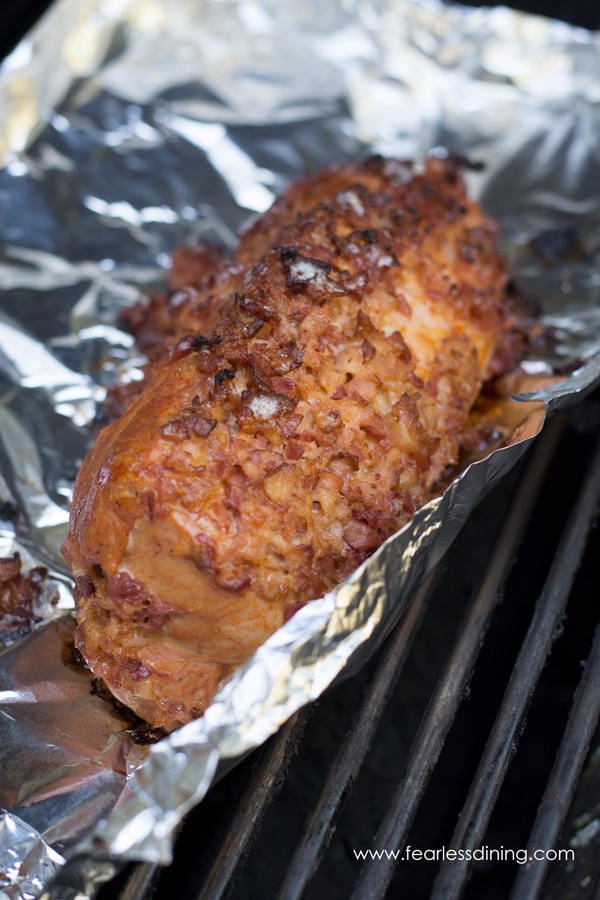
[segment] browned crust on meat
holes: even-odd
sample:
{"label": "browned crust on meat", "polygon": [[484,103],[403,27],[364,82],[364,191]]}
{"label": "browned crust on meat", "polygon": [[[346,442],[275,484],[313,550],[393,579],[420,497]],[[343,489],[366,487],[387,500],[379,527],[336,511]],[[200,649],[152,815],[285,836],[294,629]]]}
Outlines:
{"label": "browned crust on meat", "polygon": [[119,698],[153,724],[170,729],[201,713],[224,678],[296,610],[343,579],[425,502],[446,468],[456,462],[462,433],[484,380],[514,361],[522,342],[517,320],[506,299],[506,272],[495,250],[497,228],[467,196],[458,168],[451,160],[431,159],[417,171],[408,163],[376,158],[363,165],[332,168],[291,188],[277,206],[246,231],[235,261],[248,270],[209,334],[181,337],[120,421],[104,430],[78,476],[70,532],[64,550],[78,583],[78,647]]}
{"label": "browned crust on meat", "polygon": [[26,573],[22,573],[22,564],[20,554],[16,552],[10,557],[0,557],[0,643],[9,641],[26,633],[40,619],[35,610],[35,606],[42,594],[47,573],[46,569],[42,567],[35,567]]}

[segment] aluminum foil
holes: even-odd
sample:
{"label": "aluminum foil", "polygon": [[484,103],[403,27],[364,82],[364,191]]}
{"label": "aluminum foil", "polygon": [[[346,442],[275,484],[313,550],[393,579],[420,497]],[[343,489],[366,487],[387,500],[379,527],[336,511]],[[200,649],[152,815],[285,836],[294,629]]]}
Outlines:
{"label": "aluminum foil", "polygon": [[[437,0],[359,0],[281,3],[269,0],[59,0],[0,68],[0,501],[18,505],[18,519],[0,523],[1,555],[19,551],[27,568],[42,563],[50,571],[38,614],[49,621],[0,654],[0,805],[0,897],[85,898],[126,859],[169,863],[173,832],[185,812],[201,799],[217,772],[266,740],[293,712],[354,671],[374,652],[483,494],[515,463],[542,428],[548,412],[588,392],[600,377],[600,38],[580,29],[499,8],[481,10],[442,6]],[[75,473],[93,438],[93,419],[109,383],[139,378],[141,360],[130,337],[119,328],[119,310],[163,282],[172,249],[201,236],[232,246],[239,225],[252,213],[264,211],[289,179],[330,162],[358,158],[372,151],[409,157],[449,151],[482,162],[485,168],[469,173],[471,190],[503,225],[503,244],[517,285],[537,302],[556,340],[525,362],[524,371],[497,386],[506,445],[464,467],[440,498],[434,499],[335,591],[303,608],[234,675],[201,718],[146,750],[134,745],[129,722],[106,700],[90,694],[90,676],[70,659],[70,578],[60,555]]]}

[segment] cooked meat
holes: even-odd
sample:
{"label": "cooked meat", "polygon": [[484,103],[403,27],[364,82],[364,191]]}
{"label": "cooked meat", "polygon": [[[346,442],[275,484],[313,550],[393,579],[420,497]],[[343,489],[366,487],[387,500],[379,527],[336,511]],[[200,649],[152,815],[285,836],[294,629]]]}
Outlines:
{"label": "cooked meat", "polygon": [[358,183],[367,191],[378,192],[385,186],[387,175],[382,180],[380,164],[373,160],[369,165],[358,167],[353,163],[329,168],[294,181],[266,213],[253,217],[242,229],[239,242],[232,259],[227,258],[222,248],[206,241],[174,250],[168,278],[170,289],[142,300],[123,312],[123,324],[136,338],[137,346],[152,359],[159,358],[177,339],[191,333],[211,330],[246,273],[274,243],[280,231],[287,225],[294,224],[298,216],[339,194],[348,202],[356,204],[351,188]]}
{"label": "cooked meat", "polygon": [[117,382],[109,387],[105,401],[99,411],[97,424],[106,424],[117,419],[132,401],[144,388],[154,366],[160,365],[174,343],[185,334],[211,330],[222,314],[227,303],[240,284],[246,268],[242,263],[227,259],[222,248],[202,241],[194,246],[178,248],[174,253],[169,277],[170,289],[141,300],[123,312],[120,324],[135,336],[137,348],[148,357],[143,379],[124,383]]}
{"label": "cooked meat", "polygon": [[0,557],[0,643],[16,638],[26,633],[39,618],[34,611],[35,603],[41,596],[47,572],[44,567],[35,567],[25,574],[21,572],[22,565],[19,552],[15,552],[11,557]]}
{"label": "cooked meat", "polygon": [[525,342],[507,293],[506,271],[495,249],[497,228],[467,196],[458,167],[448,158],[416,164],[374,158],[364,164],[333,167],[292,187],[273,208],[245,231],[235,262],[246,270],[233,297],[218,300],[223,313],[211,329],[196,334],[193,314],[183,323],[190,333],[179,338],[120,420],[103,430],[79,473],[65,555],[76,579],[77,647],[115,695],[153,725],[171,729],[201,714],[225,678],[298,609],[345,578],[428,499],[447,467],[455,464],[471,408],[485,380],[516,364]]}
{"label": "cooked meat", "polygon": [[201,242],[192,247],[182,247],[174,252],[169,276],[170,290],[162,292],[138,303],[123,312],[122,323],[135,337],[138,347],[151,359],[160,358],[176,339],[188,333],[211,329],[218,320],[233,292],[238,288],[246,268],[243,264],[228,259],[221,248],[206,242]]}

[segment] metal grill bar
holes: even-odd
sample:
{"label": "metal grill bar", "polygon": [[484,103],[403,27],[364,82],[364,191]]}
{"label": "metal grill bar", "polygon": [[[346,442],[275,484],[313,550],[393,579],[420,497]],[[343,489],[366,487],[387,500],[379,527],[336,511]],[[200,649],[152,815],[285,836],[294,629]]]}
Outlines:
{"label": "metal grill bar", "polygon": [[366,687],[356,716],[329,771],[319,799],[306,825],[302,838],[289,866],[280,894],[280,900],[297,900],[317,866],[327,847],[336,815],[353,784],[370,746],[382,714],[395,684],[402,671],[415,634],[418,629],[431,592],[433,577],[417,593],[401,623],[388,639],[375,672]]}
{"label": "metal grill bar", "polygon": [[[418,805],[438,759],[442,747],[466,688],[501,589],[506,579],[517,548],[529,519],[562,430],[563,420],[554,420],[548,426],[530,458],[496,544],[481,586],[474,598],[411,749],[405,771],[375,839],[374,847],[399,850],[403,847]],[[383,897],[393,875],[396,859],[372,859],[364,866],[352,896],[354,900]]]}
{"label": "metal grill bar", "polygon": [[540,894],[549,864],[548,859],[536,860],[531,858],[536,849],[555,845],[567,815],[577,784],[600,714],[600,626],[598,626],[590,654],[577,690],[563,739],[530,835],[527,850],[529,862],[520,869],[509,900],[535,900]]}
{"label": "metal grill bar", "polygon": [[142,900],[147,897],[151,896],[154,884],[160,872],[160,868],[158,864],[146,863],[138,863],[133,865],[118,896],[118,900]]}
{"label": "metal grill bar", "polygon": [[[564,614],[574,577],[581,560],[600,494],[600,443],[596,449],[593,464],[586,478],[560,544],[544,589],[539,599],[529,628],[478,769],[449,846],[453,850],[472,850],[481,842],[510,761],[519,741],[519,729],[530,703],[534,690]],[[459,896],[468,875],[471,861],[464,857],[443,862],[432,895],[432,900],[453,900]]]}
{"label": "metal grill bar", "polygon": [[259,823],[266,810],[273,800],[284,777],[291,758],[296,749],[311,709],[305,709],[294,715],[280,730],[266,749],[240,802],[217,856],[206,880],[198,896],[199,900],[217,900],[223,895],[237,867],[246,854]]}

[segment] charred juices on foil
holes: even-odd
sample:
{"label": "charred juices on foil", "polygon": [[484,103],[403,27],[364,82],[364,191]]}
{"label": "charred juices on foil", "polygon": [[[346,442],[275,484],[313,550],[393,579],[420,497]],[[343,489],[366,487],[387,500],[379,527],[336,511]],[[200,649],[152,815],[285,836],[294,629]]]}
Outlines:
{"label": "charred juices on foil", "polygon": [[137,396],[124,398],[122,416],[102,431],[78,475],[65,556],[76,578],[77,647],[116,696],[152,725],[170,730],[201,714],[225,678],[299,608],[338,584],[429,499],[441,477],[456,462],[472,409],[485,381],[516,366],[526,347],[526,326],[511,298],[505,266],[496,249],[498,228],[467,195],[459,164],[451,159],[432,158],[416,163],[380,158],[332,167],[294,183],[269,211],[245,228],[232,261],[207,244],[175,254],[171,291],[131,310],[130,324],[154,363]]}
{"label": "charred juices on foil", "polygon": [[36,612],[36,604],[43,592],[47,571],[43,566],[32,567],[27,573],[23,572],[20,554],[16,552],[9,557],[0,557],[0,646],[27,633],[40,619]]}

